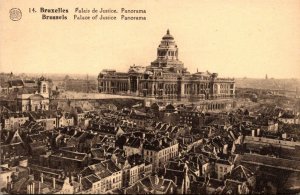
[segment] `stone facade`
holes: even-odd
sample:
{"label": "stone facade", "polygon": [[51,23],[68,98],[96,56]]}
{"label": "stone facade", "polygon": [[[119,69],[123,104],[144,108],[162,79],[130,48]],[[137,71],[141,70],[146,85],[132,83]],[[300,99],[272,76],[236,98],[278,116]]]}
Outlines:
{"label": "stone facade", "polygon": [[180,61],[178,57],[178,47],[168,29],[166,36],[165,34],[162,39],[160,44],[157,49],[157,59],[152,62],[149,66],[145,67],[132,65],[127,73],[116,72],[115,70],[108,70],[106,69],[99,73],[98,78],[98,90],[100,93],[119,94],[123,94],[167,100],[175,100],[179,101],[183,100],[194,101],[221,99],[232,99],[235,95],[235,83],[234,79],[222,78],[218,78],[218,73],[198,72],[192,74],[185,69],[183,62]]}
{"label": "stone facade", "polygon": [[33,93],[26,93],[18,94],[17,97],[17,106],[19,111],[32,111],[45,110],[49,110],[49,100],[50,96],[49,85],[49,81],[47,80],[43,77],[42,77],[38,80],[37,87],[38,85],[38,90]]}

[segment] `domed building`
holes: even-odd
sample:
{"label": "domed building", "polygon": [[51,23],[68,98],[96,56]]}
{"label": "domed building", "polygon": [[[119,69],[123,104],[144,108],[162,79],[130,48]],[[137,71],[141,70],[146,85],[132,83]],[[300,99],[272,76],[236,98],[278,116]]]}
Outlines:
{"label": "domed building", "polygon": [[[171,35],[169,29],[163,37],[157,49],[157,57],[149,66],[145,67],[133,65],[129,69],[127,73],[116,72],[115,70],[108,70],[106,69],[100,72],[98,76],[98,89],[100,93],[117,94],[125,94],[150,98],[157,100],[177,102],[178,101],[197,102],[205,100],[232,99],[235,95],[235,79],[219,78],[217,73],[199,72],[192,74],[185,68],[183,63],[179,59],[179,50],[173,36]],[[222,106],[216,105],[216,109],[222,109]]]}

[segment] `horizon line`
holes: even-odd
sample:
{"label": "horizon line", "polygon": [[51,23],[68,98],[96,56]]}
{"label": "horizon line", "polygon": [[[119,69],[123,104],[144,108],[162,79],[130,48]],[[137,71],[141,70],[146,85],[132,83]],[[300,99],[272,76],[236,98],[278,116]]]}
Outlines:
{"label": "horizon line", "polygon": [[[32,74],[49,75],[83,75],[81,76],[86,75],[84,76],[88,75],[95,76],[97,77],[99,73],[95,74],[96,73],[69,73],[61,72],[63,73],[47,72],[12,72],[14,71],[7,72],[1,71],[0,74],[11,74],[9,73],[17,74],[19,76],[21,74]],[[262,79],[266,80],[275,79],[295,79],[299,80],[300,78],[300,77],[289,77],[291,78],[283,77],[274,77],[270,75],[266,74],[268,75],[268,79],[265,78],[265,76],[259,77],[240,76],[222,76],[219,78],[223,78],[246,79]],[[202,72],[204,71],[199,71]],[[191,74],[193,74],[192,72]]]}

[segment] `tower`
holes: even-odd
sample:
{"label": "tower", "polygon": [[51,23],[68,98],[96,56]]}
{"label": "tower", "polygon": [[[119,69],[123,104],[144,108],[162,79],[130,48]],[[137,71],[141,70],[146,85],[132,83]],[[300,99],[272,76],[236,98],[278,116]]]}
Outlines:
{"label": "tower", "polygon": [[178,48],[174,40],[174,37],[171,35],[169,30],[168,29],[166,35],[163,36],[160,44],[158,48],[157,49],[157,59],[172,60],[178,60]]}
{"label": "tower", "polygon": [[45,97],[49,98],[49,82],[42,76],[39,80],[39,94],[40,94]]}
{"label": "tower", "polygon": [[183,63],[179,60],[178,55],[178,48],[177,44],[176,44],[173,36],[171,35],[169,30],[167,30],[167,33],[163,36],[161,41],[157,49],[157,56],[156,60],[151,63],[151,65],[146,68],[151,71],[153,70],[162,69],[176,73],[181,73],[185,71],[186,70],[183,65]]}

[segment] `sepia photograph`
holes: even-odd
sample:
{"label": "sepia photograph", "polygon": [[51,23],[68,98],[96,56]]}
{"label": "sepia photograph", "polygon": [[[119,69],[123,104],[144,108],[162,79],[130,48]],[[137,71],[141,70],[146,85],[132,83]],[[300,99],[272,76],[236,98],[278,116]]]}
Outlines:
{"label": "sepia photograph", "polygon": [[186,194],[231,195],[300,194],[300,0],[294,0],[136,0],[46,0],[42,1],[0,0],[0,194]]}

